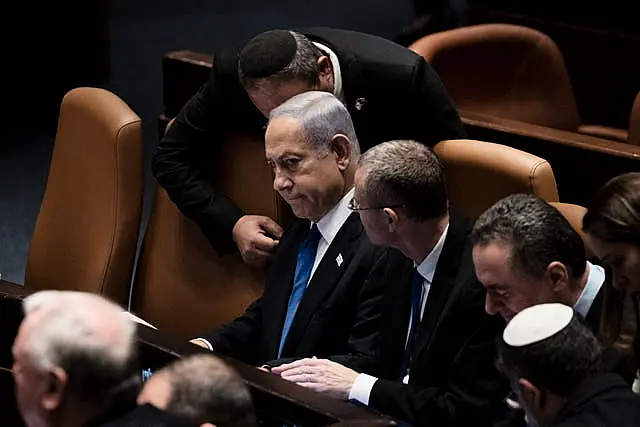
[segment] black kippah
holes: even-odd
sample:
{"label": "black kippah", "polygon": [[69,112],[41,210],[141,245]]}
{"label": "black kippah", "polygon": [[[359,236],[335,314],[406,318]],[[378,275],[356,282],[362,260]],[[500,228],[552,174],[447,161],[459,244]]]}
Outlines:
{"label": "black kippah", "polygon": [[284,69],[294,58],[297,48],[297,44],[295,38],[289,31],[283,30],[272,30],[257,35],[246,44],[240,53],[239,58],[239,68],[244,78],[263,78],[268,77]]}

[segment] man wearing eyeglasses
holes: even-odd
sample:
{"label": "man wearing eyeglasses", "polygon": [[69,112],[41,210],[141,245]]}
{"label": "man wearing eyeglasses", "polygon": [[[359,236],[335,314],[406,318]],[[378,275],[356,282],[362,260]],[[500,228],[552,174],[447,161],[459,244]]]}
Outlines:
{"label": "man wearing eyeglasses", "polygon": [[193,342],[255,366],[278,365],[277,358],[326,357],[335,354],[369,355],[373,353],[377,338],[383,289],[396,272],[385,248],[374,246],[368,239],[358,216],[349,209],[348,205],[353,196],[353,183],[359,152],[359,145],[349,113],[342,103],[332,94],[317,91],[298,94],[272,111],[265,139],[266,158],[274,171],[274,188],[285,200],[299,219],[284,234],[269,270],[263,295],[250,306],[242,316]]}
{"label": "man wearing eyeglasses", "polygon": [[484,290],[474,273],[469,236],[472,223],[450,213],[443,167],[434,153],[424,145],[411,141],[390,141],[371,148],[361,157],[355,176],[355,196],[352,206],[358,213],[372,243],[398,249],[390,253],[389,262],[403,261],[404,269],[394,277],[393,285],[386,287],[378,350],[374,357],[334,356],[330,360],[306,359],[282,365],[271,370],[283,378],[342,399],[354,400],[412,425],[439,426],[489,426],[502,417],[505,410],[503,399],[509,385],[502,380],[494,365],[495,356],[494,341],[504,327],[504,322],[487,314],[484,309]]}

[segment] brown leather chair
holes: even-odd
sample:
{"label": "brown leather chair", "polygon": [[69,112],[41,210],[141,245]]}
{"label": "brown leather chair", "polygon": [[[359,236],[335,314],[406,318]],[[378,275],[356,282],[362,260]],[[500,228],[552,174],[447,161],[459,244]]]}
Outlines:
{"label": "brown leather chair", "polygon": [[555,43],[548,36],[531,28],[505,24],[484,24],[464,27],[432,34],[413,43],[410,48],[425,58],[437,72],[458,108],[544,126],[573,131],[577,129],[581,121],[563,56]]}
{"label": "brown leather chair", "polygon": [[[266,270],[249,267],[243,262],[238,252],[220,256],[214,251],[195,223],[182,215],[163,189],[158,188],[142,247],[133,287],[131,311],[162,330],[182,339],[188,339],[230,321],[244,312],[245,308],[262,294]],[[228,195],[248,213],[269,216],[284,226],[292,216],[289,206],[272,189],[272,171],[265,163],[263,138],[247,135],[235,135],[225,144],[221,144],[221,152],[215,156],[218,180],[215,184],[216,188]]]}
{"label": "brown leather chair", "polygon": [[454,211],[470,217],[476,218],[494,203],[510,194],[517,193],[533,193],[548,201],[558,201],[558,193],[554,173],[546,160],[520,150],[507,146],[475,140],[449,140],[438,143],[433,149],[444,164],[450,201]]}
{"label": "brown leather chair", "polygon": [[636,145],[640,145],[640,91],[636,97],[631,111],[629,128],[627,140],[628,143]]}
{"label": "brown leather chair", "polygon": [[30,245],[26,269],[25,286],[31,291],[46,289],[78,290],[101,294],[127,307],[140,223],[142,200],[142,149],[141,120],[119,97],[103,89],[83,87],[69,91],[62,100],[56,137],[46,188]]}
{"label": "brown leather chair", "polygon": [[585,247],[587,258],[593,258],[594,254],[587,242],[585,238],[585,234],[582,228],[582,221],[587,209],[584,207],[579,205],[559,202],[551,202],[550,204],[560,211],[567,220],[578,233],[582,237]]}

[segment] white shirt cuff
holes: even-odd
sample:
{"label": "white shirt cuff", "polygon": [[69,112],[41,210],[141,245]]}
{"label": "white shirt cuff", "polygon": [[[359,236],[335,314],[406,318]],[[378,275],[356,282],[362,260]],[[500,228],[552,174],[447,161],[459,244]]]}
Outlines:
{"label": "white shirt cuff", "polygon": [[197,338],[192,340],[193,341],[197,341],[202,343],[211,351],[213,351],[213,348],[210,342],[209,343],[206,339],[201,338]]}
{"label": "white shirt cuff", "polygon": [[368,405],[371,391],[375,383],[378,379],[375,377],[366,374],[360,373],[356,378],[353,384],[349,393],[349,400],[354,399],[364,404],[364,405]]}

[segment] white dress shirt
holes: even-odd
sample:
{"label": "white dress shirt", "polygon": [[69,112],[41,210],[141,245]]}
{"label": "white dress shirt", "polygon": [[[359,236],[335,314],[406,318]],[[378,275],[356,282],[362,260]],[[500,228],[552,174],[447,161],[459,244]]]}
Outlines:
{"label": "white dress shirt", "polygon": [[[318,229],[321,235],[318,245],[313,267],[309,279],[308,285],[324,255],[337,234],[352,212],[348,207],[350,201],[353,197],[354,191],[352,187],[335,206],[316,223]],[[205,344],[209,350],[213,350],[212,344],[203,338],[195,339]],[[314,226],[312,221],[310,227]]]}
{"label": "white dress shirt", "polygon": [[588,276],[587,281],[580,295],[573,308],[577,312],[585,319],[605,280],[605,271],[603,267],[591,263],[587,261]]}
{"label": "white dress shirt", "polygon": [[[437,265],[448,231],[448,223],[442,235],[432,250],[424,260],[417,266],[417,271],[424,278],[421,303],[420,321],[422,319],[427,298]],[[378,378],[364,373],[359,373],[351,388],[349,395],[349,400],[354,399],[368,406],[370,394],[373,387]],[[412,312],[410,312],[405,349],[408,341],[412,323]],[[410,375],[406,375],[402,381],[407,385]]]}
{"label": "white dress shirt", "polygon": [[345,101],[342,85],[341,70],[339,61],[335,53],[325,45],[315,42],[314,41],[314,45],[328,55],[332,65],[334,77],[334,96],[340,100],[344,105]]}

